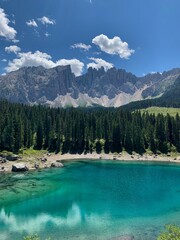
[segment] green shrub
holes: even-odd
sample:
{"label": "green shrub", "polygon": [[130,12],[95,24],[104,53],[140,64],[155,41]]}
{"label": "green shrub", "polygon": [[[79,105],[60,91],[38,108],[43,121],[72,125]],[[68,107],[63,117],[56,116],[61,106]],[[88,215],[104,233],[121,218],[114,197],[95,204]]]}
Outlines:
{"label": "green shrub", "polygon": [[156,239],[159,240],[180,240],[180,227],[179,227],[175,225],[167,225],[165,226],[166,230],[166,231],[160,234],[160,236]]}

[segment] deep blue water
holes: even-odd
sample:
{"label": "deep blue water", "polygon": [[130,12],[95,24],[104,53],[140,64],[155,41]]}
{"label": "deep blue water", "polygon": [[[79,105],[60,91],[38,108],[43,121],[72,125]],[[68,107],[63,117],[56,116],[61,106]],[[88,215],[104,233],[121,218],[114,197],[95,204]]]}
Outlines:
{"label": "deep blue water", "polygon": [[180,166],[171,164],[144,163],[107,161],[87,161],[82,161],[67,163],[63,169],[46,170],[38,172],[33,172],[26,174],[18,174],[0,175],[0,239],[5,240],[15,239],[22,240],[23,236],[36,233],[43,238],[50,237],[54,240],[59,239],[101,239],[106,240],[128,234],[132,235],[138,240],[154,240],[163,228],[165,224],[180,224]]}

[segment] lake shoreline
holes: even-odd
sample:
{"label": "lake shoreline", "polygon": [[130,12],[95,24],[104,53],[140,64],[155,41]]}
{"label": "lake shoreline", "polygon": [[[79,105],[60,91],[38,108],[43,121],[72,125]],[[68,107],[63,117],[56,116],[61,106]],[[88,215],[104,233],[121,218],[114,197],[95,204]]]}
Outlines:
{"label": "lake shoreline", "polygon": [[146,153],[142,155],[136,154],[128,154],[127,152],[123,152],[119,154],[113,154],[111,153],[107,154],[103,153],[101,154],[94,153],[90,154],[91,153],[85,154],[68,154],[70,153],[64,154],[55,154],[45,153],[37,157],[38,156],[31,156],[31,158],[25,157],[27,156],[22,156],[22,158],[15,161],[7,161],[3,163],[0,163],[0,173],[8,173],[12,172],[12,166],[19,163],[23,163],[28,169],[29,170],[33,170],[44,169],[62,167],[61,162],[77,160],[87,160],[85,159],[92,160],[105,160],[124,161],[134,162],[132,161],[143,162],[152,162],[163,163],[161,162],[168,163],[175,163],[180,164],[180,154],[177,154],[177,156],[173,156],[149,154]]}

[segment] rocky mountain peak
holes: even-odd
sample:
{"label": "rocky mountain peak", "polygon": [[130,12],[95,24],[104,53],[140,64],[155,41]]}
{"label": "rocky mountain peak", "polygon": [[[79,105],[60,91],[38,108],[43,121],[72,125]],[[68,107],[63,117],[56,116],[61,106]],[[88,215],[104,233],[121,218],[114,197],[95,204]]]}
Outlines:
{"label": "rocky mountain peak", "polygon": [[57,66],[51,69],[47,69],[41,66],[35,67],[24,67],[16,71],[9,73],[5,76],[0,76],[0,98],[4,98],[14,102],[19,102],[29,104],[34,104],[39,103],[57,107],[60,106],[91,106],[95,105],[108,106],[120,106],[134,100],[139,100],[146,98],[156,97],[166,92],[167,88],[174,84],[175,81],[180,74],[180,68],[173,69],[162,73],[149,74],[143,77],[138,77],[131,73],[121,69],[112,68],[106,71],[102,68],[99,69],[89,68],[86,73],[81,76],[77,77],[72,73],[70,64],[66,66]]}

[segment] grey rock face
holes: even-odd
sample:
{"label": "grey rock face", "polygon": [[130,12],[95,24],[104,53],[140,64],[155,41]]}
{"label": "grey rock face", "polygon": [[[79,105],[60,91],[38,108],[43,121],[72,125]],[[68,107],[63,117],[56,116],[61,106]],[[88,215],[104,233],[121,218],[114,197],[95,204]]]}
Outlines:
{"label": "grey rock face", "polygon": [[130,73],[128,73],[124,70],[118,70],[115,68],[111,68],[106,73],[103,67],[99,70],[89,68],[87,73],[82,76],[81,76],[76,79],[76,83],[81,93],[86,93],[91,97],[100,97],[104,95],[106,95],[110,98],[114,98],[115,96],[121,92],[127,92],[125,93],[134,92],[135,88],[133,88],[133,91],[129,85],[133,85],[137,81],[137,77],[134,75]]}
{"label": "grey rock face", "polygon": [[44,97],[51,101],[55,99],[59,95],[64,95],[68,92],[73,93],[72,86],[75,76],[71,71],[70,66],[51,68],[53,69],[46,69],[42,66],[38,67],[26,67],[19,69],[19,70],[0,77],[0,90],[1,88],[0,97],[4,98],[14,102],[27,103],[32,103]]}
{"label": "grey rock face", "polygon": [[[159,74],[156,74],[155,75],[155,81],[152,81],[152,82],[151,86],[144,90],[142,94],[142,95],[144,98],[151,97],[156,97],[164,93],[168,90],[170,86],[172,86],[180,74],[180,72],[176,69],[173,70],[175,71],[171,71],[168,73],[169,72],[164,72],[160,77]],[[159,76],[159,78],[158,82],[157,80],[157,75]]]}
{"label": "grey rock face", "polygon": [[[135,93],[139,94],[136,100],[140,100],[143,96],[144,99],[159,96],[166,92],[169,87],[173,85],[175,81],[180,74],[180,68],[174,69],[173,70],[161,73],[149,74],[143,77],[138,77],[122,69],[110,68],[107,72],[102,68],[98,70],[90,68],[88,69],[87,73],[81,76],[77,77],[73,74],[69,65],[67,66],[60,66],[46,70],[43,66],[35,67],[24,67],[14,72],[9,73],[5,76],[0,76],[0,97],[10,101],[28,104],[39,104],[58,107],[59,106],[66,106],[73,104],[76,106],[83,102],[83,105],[90,105],[92,99],[100,98],[106,95],[110,102],[120,94],[124,94],[122,102],[111,103],[108,105],[113,107],[113,103],[117,106],[127,103],[133,100],[131,98]],[[90,98],[90,100],[78,98],[86,95]],[[94,101],[98,105],[103,105],[103,102],[99,101]],[[71,100],[71,104],[67,102]],[[72,103],[73,101],[78,101],[74,103]],[[85,103],[89,100],[88,104]],[[59,96],[61,97],[59,101]]]}

